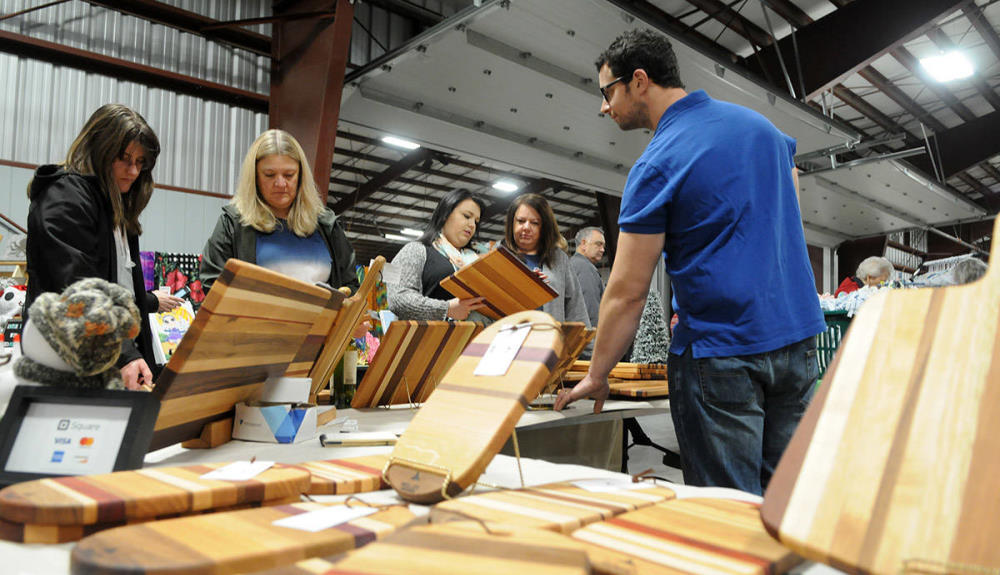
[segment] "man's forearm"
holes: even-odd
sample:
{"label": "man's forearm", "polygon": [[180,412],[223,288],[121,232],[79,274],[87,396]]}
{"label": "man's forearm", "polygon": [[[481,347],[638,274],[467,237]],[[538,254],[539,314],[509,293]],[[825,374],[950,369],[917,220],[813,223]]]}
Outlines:
{"label": "man's forearm", "polygon": [[601,303],[595,347],[591,362],[590,372],[593,377],[605,378],[629,347],[635,336],[649,287],[640,294],[622,294],[616,285],[610,282]]}

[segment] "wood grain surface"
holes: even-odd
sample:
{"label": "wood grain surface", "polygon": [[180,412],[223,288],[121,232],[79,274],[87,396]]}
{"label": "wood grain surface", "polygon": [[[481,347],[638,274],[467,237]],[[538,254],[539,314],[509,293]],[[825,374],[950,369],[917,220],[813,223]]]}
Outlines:
{"label": "wood grain surface", "polygon": [[590,341],[596,336],[596,328],[587,328],[583,322],[561,322],[564,346],[558,364],[551,374],[543,392],[549,394],[554,393],[563,381],[566,374]]}
{"label": "wood grain surface", "polygon": [[640,489],[605,492],[592,492],[567,482],[513,490],[500,490],[464,496],[439,503],[431,508],[431,521],[436,523],[451,519],[464,517],[505,524],[569,533],[583,526],[634,510],[671,499],[675,496],[671,489],[653,485]]}
{"label": "wood grain surface", "polygon": [[382,478],[382,471],[388,461],[388,455],[373,455],[357,457],[314,461],[296,464],[311,473],[308,495],[333,495],[370,492],[389,488]]}
{"label": "wood grain surface", "polygon": [[527,528],[465,521],[414,527],[396,532],[379,541],[340,556],[302,561],[288,567],[267,571],[267,575],[396,575],[400,574],[423,575],[455,575],[459,573],[474,573],[478,575],[542,574],[551,575],[590,574],[587,556],[583,545],[566,536]]}
{"label": "wood grain surface", "polygon": [[472,338],[482,330],[482,325],[473,322],[411,321],[396,320],[391,323],[358,387],[351,404],[355,408],[425,402],[441,378],[453,365]]}
{"label": "wood grain surface", "polygon": [[[769,530],[784,543],[804,556],[846,570],[873,573],[901,573],[921,562],[949,572],[977,572],[1000,569],[1000,498],[997,483],[1000,471],[1000,345],[1000,262],[996,243],[986,277],[969,285],[931,289],[894,290],[877,294],[862,305],[780,463],[766,493],[762,516]],[[1000,219],[993,232],[1000,234]]]}
{"label": "wood grain surface", "polygon": [[296,503],[269,507],[164,520],[110,529],[85,538],[74,547],[71,556],[71,572],[76,575],[93,574],[217,574],[242,573],[291,564],[304,559],[344,552],[366,544],[413,520],[414,516],[406,507],[396,506],[320,531],[312,532],[272,525],[276,520],[333,506],[316,503]]}
{"label": "wood grain surface", "polygon": [[[442,499],[442,488],[446,482],[448,493],[456,495],[474,483],[510,435],[524,411],[544,386],[562,351],[562,331],[549,315],[541,312],[529,311],[512,315],[489,326],[469,344],[432,394],[417,413],[398,441],[392,453],[386,479],[404,499],[431,504]],[[531,331],[505,374],[500,376],[481,376],[472,374],[500,329],[523,323],[532,323]]]}
{"label": "wood grain surface", "polygon": [[200,436],[202,425],[230,415],[236,403],[250,399],[267,378],[284,374],[293,362],[301,362],[300,349],[314,349],[314,323],[327,321],[332,311],[338,309],[343,296],[246,262],[230,259],[203,303],[191,326],[158,379],[154,392],[162,401],[150,450]]}
{"label": "wood grain surface", "polygon": [[659,398],[668,396],[668,385],[665,379],[658,380],[620,380],[617,382],[609,382],[611,396],[622,398]]}
{"label": "wood grain surface", "polygon": [[559,295],[545,282],[529,269],[510,251],[501,245],[496,249],[480,256],[476,261],[463,267],[452,275],[440,281],[440,285],[453,295],[462,299],[477,297],[485,297],[485,306],[478,311],[495,320],[518,312],[536,309]]}
{"label": "wood grain surface", "polygon": [[761,524],[757,505],[740,501],[717,499],[676,499],[648,507],[579,529],[571,535],[575,539],[585,543],[594,572],[619,575],[730,574],[778,575],[801,563],[802,559],[769,536]]}
{"label": "wood grain surface", "polygon": [[[643,364],[620,362],[615,365],[609,374],[609,378],[620,379],[637,379],[641,380],[666,379],[667,368],[666,364]],[[586,373],[590,367],[590,360],[578,360],[571,366],[570,371]]]}

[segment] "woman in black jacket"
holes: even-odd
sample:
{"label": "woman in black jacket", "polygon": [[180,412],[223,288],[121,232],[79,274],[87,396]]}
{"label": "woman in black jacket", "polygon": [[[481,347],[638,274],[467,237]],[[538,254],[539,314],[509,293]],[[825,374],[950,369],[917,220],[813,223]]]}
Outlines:
{"label": "woman in black jacket", "polygon": [[63,163],[38,167],[28,190],[29,200],[27,251],[28,290],[24,308],[26,312],[36,297],[45,292],[58,292],[80,279],[94,276],[120,285],[133,292],[142,318],[141,332],[137,340],[124,340],[118,363],[126,389],[137,389],[153,380],[149,365],[154,365],[147,313],[174,308],[180,300],[174,297],[145,292],[139,257],[138,237],[142,232],[139,216],[148,203],[153,190],[152,170],[160,149],[157,137],[141,115],[121,104],[107,104],[95,111],[71,145]]}

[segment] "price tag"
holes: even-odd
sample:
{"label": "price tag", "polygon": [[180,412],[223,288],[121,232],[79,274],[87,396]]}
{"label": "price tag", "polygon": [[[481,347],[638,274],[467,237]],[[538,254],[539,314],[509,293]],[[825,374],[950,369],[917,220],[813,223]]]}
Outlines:
{"label": "price tag", "polygon": [[531,324],[523,324],[514,327],[501,329],[494,338],[486,352],[478,364],[473,373],[478,376],[501,376],[505,374],[531,330]]}
{"label": "price tag", "polygon": [[627,490],[641,489],[653,487],[655,486],[648,482],[632,482],[630,478],[601,478],[599,479],[592,479],[582,480],[571,482],[576,486],[590,492],[601,493],[606,493]]}
{"label": "price tag", "polygon": [[276,520],[272,525],[312,532],[317,532],[362,517],[375,513],[378,509],[371,507],[356,507],[337,506],[317,510]]}
{"label": "price tag", "polygon": [[201,479],[216,480],[241,481],[252,479],[254,477],[265,471],[274,465],[274,461],[238,461],[212,471],[201,476]]}

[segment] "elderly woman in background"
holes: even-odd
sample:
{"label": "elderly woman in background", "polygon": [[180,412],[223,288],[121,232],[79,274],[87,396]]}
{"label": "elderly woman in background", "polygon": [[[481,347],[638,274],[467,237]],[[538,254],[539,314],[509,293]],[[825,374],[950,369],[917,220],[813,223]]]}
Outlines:
{"label": "elderly woman in background", "polygon": [[448,318],[458,320],[489,321],[474,311],[482,307],[482,298],[458,299],[440,286],[439,282],[478,257],[481,251],[472,247],[478,232],[479,221],[484,208],[483,201],[464,188],[450,192],[439,201],[421,237],[403,246],[391,262],[399,271],[399,283],[388,283],[388,308],[401,320],[442,320]]}
{"label": "elderly woman in background", "polygon": [[236,192],[230,204],[224,207],[213,233],[205,245],[201,267],[201,280],[209,288],[221,272],[229,258],[235,258],[267,268],[309,283],[323,282],[335,289],[345,285],[355,292],[359,286],[355,270],[355,254],[335,214],[323,205],[312,178],[312,173],[301,145],[287,132],[273,128],[263,133],[254,141],[244,159]]}
{"label": "elderly woman in background", "polygon": [[552,315],[556,321],[582,322],[591,327],[578,279],[569,264],[569,258],[564,250],[567,244],[560,234],[558,226],[551,208],[545,198],[537,194],[529,193],[517,197],[509,207],[506,215],[504,245],[518,255],[527,266],[537,272],[559,295],[553,300],[543,305],[541,310]]}
{"label": "elderly woman in background", "polygon": [[877,256],[873,256],[863,260],[857,269],[855,276],[846,278],[839,286],[834,295],[836,297],[843,293],[849,293],[867,286],[877,286],[891,279],[894,269],[892,263],[886,258]]}
{"label": "elderly woman in background", "polygon": [[44,292],[60,292],[82,278],[98,278],[120,285],[133,294],[141,317],[141,330],[137,340],[125,339],[117,362],[125,387],[134,390],[154,381],[149,365],[154,365],[148,313],[168,310],[179,305],[181,299],[161,293],[145,291],[139,256],[138,236],[143,232],[139,219],[153,192],[152,170],[160,150],[157,136],[140,114],[121,104],[106,104],[95,111],[71,145],[62,164],[39,166],[28,188],[27,272],[30,278],[24,309],[26,313],[36,298]]}

